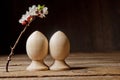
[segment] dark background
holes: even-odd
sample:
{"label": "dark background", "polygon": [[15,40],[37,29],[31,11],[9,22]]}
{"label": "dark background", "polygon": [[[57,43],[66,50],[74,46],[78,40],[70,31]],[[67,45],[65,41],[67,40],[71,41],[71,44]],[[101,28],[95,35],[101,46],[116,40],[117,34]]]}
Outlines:
{"label": "dark background", "polygon": [[53,33],[59,30],[63,31],[68,37],[70,39],[71,47],[71,52],[107,52],[120,51],[120,4],[120,0],[6,0],[2,0],[1,3],[1,20],[0,39],[0,54],[9,54],[10,52],[10,47],[11,45],[12,47],[21,31],[24,27],[18,21],[21,17],[23,13],[24,15],[27,9],[28,11],[28,7],[32,6],[33,5],[44,4],[48,7],[49,13],[45,19],[41,19],[37,18],[31,25],[23,35],[14,51],[17,53],[24,53],[26,52],[25,48],[26,44],[26,40],[31,33],[36,30],[38,30],[42,32],[48,39],[49,40]]}

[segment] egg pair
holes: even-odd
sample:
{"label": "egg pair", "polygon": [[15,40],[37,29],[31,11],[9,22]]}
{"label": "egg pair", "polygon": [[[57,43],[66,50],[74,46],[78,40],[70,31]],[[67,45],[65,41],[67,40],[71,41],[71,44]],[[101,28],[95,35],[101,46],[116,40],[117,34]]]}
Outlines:
{"label": "egg pair", "polygon": [[[27,68],[28,71],[46,70],[50,69],[51,70],[65,70],[70,68],[65,61],[65,60],[68,56],[70,52],[70,44],[69,40],[65,34],[66,33],[61,32],[63,31],[58,31],[54,33],[50,39],[49,43],[48,44],[48,39],[46,38],[44,34],[39,31],[34,31],[28,38],[26,42],[26,51],[28,56],[32,61],[31,63]],[[49,67],[44,63],[44,60],[48,54],[48,47],[50,51],[50,54],[54,60],[55,60],[53,64]]]}

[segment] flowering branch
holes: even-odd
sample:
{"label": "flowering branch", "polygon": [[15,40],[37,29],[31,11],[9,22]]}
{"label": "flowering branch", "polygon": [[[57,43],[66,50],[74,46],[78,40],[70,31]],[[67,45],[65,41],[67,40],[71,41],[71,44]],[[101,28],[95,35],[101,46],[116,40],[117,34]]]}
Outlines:
{"label": "flowering branch", "polygon": [[11,51],[8,57],[6,65],[6,72],[8,72],[8,69],[9,63],[11,60],[11,58],[14,54],[14,50],[16,47],[21,37],[26,30],[29,25],[30,27],[30,23],[34,20],[32,19],[35,19],[36,15],[37,16],[41,18],[44,18],[46,14],[47,16],[48,12],[47,10],[48,8],[43,5],[43,6],[38,5],[38,6],[33,5],[32,7],[29,7],[29,11],[28,12],[27,10],[25,15],[22,15],[22,17],[19,21],[19,23],[22,23],[20,24],[25,25],[24,29],[22,30],[14,45],[15,46],[11,47]]}
{"label": "flowering branch", "polygon": [[13,47],[11,47],[11,51],[8,57],[8,60],[6,66],[6,72],[8,72],[8,69],[9,63],[11,60],[11,58],[14,54],[14,50],[20,39],[23,34],[24,33],[31,22],[27,24],[21,32],[15,43]]}

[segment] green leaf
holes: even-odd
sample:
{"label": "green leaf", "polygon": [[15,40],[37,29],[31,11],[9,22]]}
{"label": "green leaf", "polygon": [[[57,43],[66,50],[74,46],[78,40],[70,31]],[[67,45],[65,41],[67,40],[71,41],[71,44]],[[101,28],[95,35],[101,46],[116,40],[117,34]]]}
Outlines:
{"label": "green leaf", "polygon": [[40,10],[42,10],[44,7],[44,5],[40,6],[42,5],[38,5],[37,9]]}

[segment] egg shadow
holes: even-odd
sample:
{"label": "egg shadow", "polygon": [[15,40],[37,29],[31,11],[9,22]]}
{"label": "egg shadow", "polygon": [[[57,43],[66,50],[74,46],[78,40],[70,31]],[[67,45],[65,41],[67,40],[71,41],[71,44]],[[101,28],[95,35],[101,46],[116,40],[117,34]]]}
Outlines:
{"label": "egg shadow", "polygon": [[71,67],[70,70],[79,70],[84,69],[88,69],[88,67]]}

